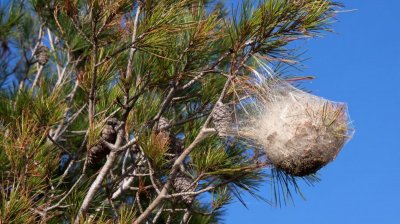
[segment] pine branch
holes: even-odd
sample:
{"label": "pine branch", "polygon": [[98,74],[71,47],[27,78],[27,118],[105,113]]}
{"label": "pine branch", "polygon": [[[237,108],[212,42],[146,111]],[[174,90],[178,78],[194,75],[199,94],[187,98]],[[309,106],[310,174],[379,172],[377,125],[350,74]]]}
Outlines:
{"label": "pine branch", "polygon": [[[192,143],[187,147],[175,161],[173,165],[168,179],[164,186],[158,195],[153,201],[140,216],[136,219],[134,223],[138,224],[145,220],[150,214],[164,199],[168,192],[175,177],[179,170],[180,166],[193,149],[201,142],[211,134],[216,132],[214,129],[210,130],[211,129],[206,128],[208,124],[211,120],[211,116],[209,116],[203,126],[199,133]],[[226,82],[223,90],[222,91],[218,100],[218,102],[221,102],[226,93],[231,82],[234,77],[230,77]],[[213,111],[216,108],[214,107]]]}

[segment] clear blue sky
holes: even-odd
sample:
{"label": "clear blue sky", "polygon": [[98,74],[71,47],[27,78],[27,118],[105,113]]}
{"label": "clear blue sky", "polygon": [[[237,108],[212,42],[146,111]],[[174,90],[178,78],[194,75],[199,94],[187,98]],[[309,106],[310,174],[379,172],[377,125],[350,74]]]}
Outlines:
{"label": "clear blue sky", "polygon": [[[309,41],[305,48],[308,49],[307,56],[312,58],[305,62],[307,69],[304,73],[318,76],[307,88],[316,94],[333,100],[347,102],[356,131],[353,139],[345,147],[337,159],[320,172],[321,182],[315,186],[302,188],[308,200],[304,201],[297,197],[294,206],[275,208],[246,196],[249,209],[245,209],[238,201],[229,207],[225,222],[231,224],[239,223],[330,224],[339,224],[400,223],[400,86],[400,1],[396,0],[375,1],[355,0],[345,0],[346,9],[358,9],[355,11],[338,15],[339,22],[334,25],[337,34],[330,34],[323,38]],[[267,184],[260,193],[270,197],[270,189]]]}

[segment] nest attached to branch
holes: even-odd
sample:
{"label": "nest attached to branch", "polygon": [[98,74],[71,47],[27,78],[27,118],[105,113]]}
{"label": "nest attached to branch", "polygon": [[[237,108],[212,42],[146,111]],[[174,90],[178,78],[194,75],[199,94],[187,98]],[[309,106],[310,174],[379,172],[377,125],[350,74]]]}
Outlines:
{"label": "nest attached to branch", "polygon": [[334,160],[344,145],[352,135],[352,130],[346,104],[330,101],[295,88],[287,82],[282,80],[262,78],[264,79],[253,81],[245,88],[243,99],[237,104],[236,122],[225,127],[224,130],[230,130],[230,134],[251,142],[256,146],[264,149],[269,161],[277,168],[295,176],[303,176],[312,174]]}

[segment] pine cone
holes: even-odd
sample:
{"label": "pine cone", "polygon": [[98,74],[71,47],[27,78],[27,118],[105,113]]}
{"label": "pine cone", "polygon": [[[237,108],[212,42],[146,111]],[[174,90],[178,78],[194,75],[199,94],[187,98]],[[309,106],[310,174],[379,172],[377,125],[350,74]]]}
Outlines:
{"label": "pine cone", "polygon": [[229,106],[219,102],[220,103],[217,103],[216,107],[213,113],[212,114],[212,119],[214,126],[217,131],[219,136],[226,136],[229,130],[230,125],[232,124],[231,111],[229,107]]}
{"label": "pine cone", "polygon": [[106,122],[106,124],[103,129],[101,135],[104,140],[110,143],[115,143],[117,135],[117,131],[116,129],[119,123],[118,119],[114,118],[109,118]]}
{"label": "pine cone", "polygon": [[37,50],[35,54],[35,56],[37,60],[40,65],[44,65],[48,62],[49,58],[49,50],[46,46],[40,45]]}
{"label": "pine cone", "polygon": [[160,117],[157,127],[156,132],[165,134],[169,138],[168,142],[169,148],[168,152],[173,154],[178,155],[182,152],[183,148],[183,144],[181,140],[179,139],[172,133],[170,131],[167,127],[171,126],[170,125],[170,121],[166,118],[164,117]]}
{"label": "pine cone", "polygon": [[[173,185],[174,188],[178,193],[189,192],[193,191],[194,189],[190,187],[192,183],[192,182],[191,178],[190,178],[181,172],[176,175]],[[186,204],[192,204],[194,200],[194,196],[192,195],[183,195],[185,196],[181,196],[181,200]]]}
{"label": "pine cone", "polygon": [[110,151],[109,148],[104,145],[100,144],[99,144],[90,148],[88,152],[88,163],[91,167],[92,166],[99,163],[108,155]]}
{"label": "pine cone", "polygon": [[171,134],[170,137],[170,148],[169,150],[172,154],[173,153],[178,156],[179,155],[181,154],[184,148],[183,143],[183,141],[175,136]]}
{"label": "pine cone", "polygon": [[[110,149],[105,145],[100,143],[100,144],[94,146],[89,149],[88,154],[89,165],[93,165],[99,163],[110,153]],[[105,125],[102,131],[101,136],[104,140],[110,143],[114,144],[116,140],[117,136],[117,131],[116,129],[119,123],[118,119],[114,118],[111,118],[107,120]]]}
{"label": "pine cone", "polygon": [[167,131],[166,127],[170,126],[170,122],[167,118],[163,117],[160,117],[159,122],[158,120],[157,131]]}

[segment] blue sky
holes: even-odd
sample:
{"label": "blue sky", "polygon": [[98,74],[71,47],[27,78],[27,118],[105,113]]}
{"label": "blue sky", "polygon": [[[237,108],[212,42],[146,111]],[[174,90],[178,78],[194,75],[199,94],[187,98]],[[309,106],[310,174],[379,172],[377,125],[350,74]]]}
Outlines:
{"label": "blue sky", "polygon": [[[333,24],[336,32],[323,38],[308,41],[305,47],[307,57],[312,57],[304,63],[307,67],[304,74],[316,75],[318,77],[306,86],[317,95],[336,101],[347,102],[356,132],[352,140],[346,145],[337,159],[319,172],[322,181],[313,187],[302,187],[307,200],[303,201],[299,196],[295,200],[295,204],[279,208],[275,208],[247,196],[248,210],[237,201],[228,207],[225,223],[236,223],[332,224],[363,223],[400,223],[400,217],[400,112],[400,38],[400,1],[394,0],[377,1],[345,0],[346,9],[357,9],[357,11],[338,14],[339,23]],[[262,188],[261,194],[270,198],[270,187],[267,185]]]}

